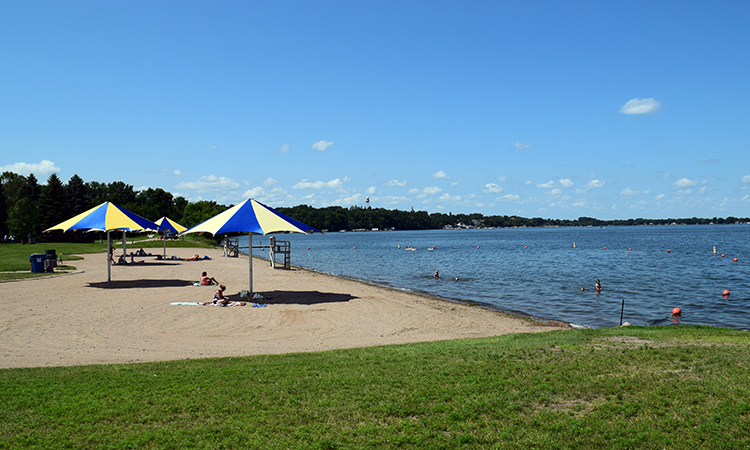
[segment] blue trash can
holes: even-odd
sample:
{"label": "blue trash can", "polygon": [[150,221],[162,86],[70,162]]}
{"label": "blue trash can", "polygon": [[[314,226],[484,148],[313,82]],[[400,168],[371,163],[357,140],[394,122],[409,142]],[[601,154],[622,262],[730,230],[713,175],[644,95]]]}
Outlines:
{"label": "blue trash can", "polygon": [[34,273],[43,273],[45,270],[45,266],[46,254],[30,254],[31,272]]}

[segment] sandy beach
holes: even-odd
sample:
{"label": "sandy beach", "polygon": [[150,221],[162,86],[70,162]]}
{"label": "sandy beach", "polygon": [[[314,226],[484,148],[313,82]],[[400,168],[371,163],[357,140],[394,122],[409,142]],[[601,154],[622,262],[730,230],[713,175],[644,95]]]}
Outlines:
{"label": "sandy beach", "polygon": [[112,267],[112,284],[107,283],[106,254],[84,255],[86,259],[69,262],[81,271],[71,274],[0,283],[2,290],[0,316],[0,368],[85,365],[301,352],[545,331],[568,326],[561,323],[540,323],[482,308],[417,295],[299,269],[271,269],[267,261],[253,260],[254,290],[265,297],[265,307],[173,306],[171,302],[208,302],[216,288],[192,285],[204,270],[226,285],[230,299],[240,301],[240,291],[248,286],[248,257],[224,258],[220,249],[180,249],[168,250],[168,255],[186,258],[197,254],[210,256],[212,260],[190,261],[158,261],[153,257],[135,258],[145,263]]}

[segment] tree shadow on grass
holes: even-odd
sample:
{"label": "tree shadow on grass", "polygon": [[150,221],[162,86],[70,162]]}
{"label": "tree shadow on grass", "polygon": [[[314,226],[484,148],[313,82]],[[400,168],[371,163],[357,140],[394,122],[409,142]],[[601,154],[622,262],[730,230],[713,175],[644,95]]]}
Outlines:
{"label": "tree shadow on grass", "polygon": [[114,280],[110,283],[104,282],[89,283],[89,287],[104,289],[119,289],[142,288],[169,287],[179,287],[188,286],[195,282],[194,280],[172,279],[141,279],[139,280]]}
{"label": "tree shadow on grass", "polygon": [[269,304],[290,304],[307,305],[327,303],[347,302],[358,297],[347,294],[322,292],[316,291],[266,291],[260,293],[265,298],[253,301],[258,302],[263,302]]}

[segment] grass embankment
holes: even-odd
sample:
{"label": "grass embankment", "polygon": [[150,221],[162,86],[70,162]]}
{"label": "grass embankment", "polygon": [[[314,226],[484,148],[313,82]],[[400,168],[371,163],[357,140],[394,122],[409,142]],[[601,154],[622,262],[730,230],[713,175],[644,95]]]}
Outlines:
{"label": "grass embankment", "polygon": [[[81,258],[75,255],[94,253],[107,253],[106,240],[102,242],[98,241],[91,243],[77,243],[51,242],[32,244],[0,244],[0,272],[9,272],[18,271],[24,273],[0,273],[0,280],[16,279],[51,275],[47,273],[30,273],[30,254],[44,254],[47,249],[54,249],[57,255],[62,255],[65,265],[58,266],[58,270],[75,270],[74,261]],[[213,241],[197,235],[189,235],[182,239],[167,241],[167,250],[175,248],[200,247],[209,248],[213,246]],[[137,236],[132,241],[128,238],[128,251],[135,251],[140,248],[149,249],[162,249],[164,245],[163,241],[155,241],[149,240],[144,236]],[[122,241],[114,242],[116,248],[121,249]]]}
{"label": "grass embankment", "polygon": [[257,448],[267,449],[404,448],[454,449],[511,448],[685,448],[747,448],[750,444],[750,340],[747,332],[714,327],[672,327],[577,330],[313,353],[102,366],[0,370],[0,446],[18,448]]}

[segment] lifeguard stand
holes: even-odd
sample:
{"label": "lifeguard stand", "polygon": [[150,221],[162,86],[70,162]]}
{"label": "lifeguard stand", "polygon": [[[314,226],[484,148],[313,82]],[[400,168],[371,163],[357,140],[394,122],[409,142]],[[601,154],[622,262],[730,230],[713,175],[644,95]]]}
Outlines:
{"label": "lifeguard stand", "polygon": [[239,253],[239,238],[231,238],[226,236],[224,240],[224,255],[222,256],[229,257],[238,257]]}
{"label": "lifeguard stand", "polygon": [[281,255],[283,264],[279,268],[291,269],[291,241],[277,241],[275,237],[270,237],[270,243],[269,260],[272,268],[276,268],[279,263],[276,259],[276,254]]}

